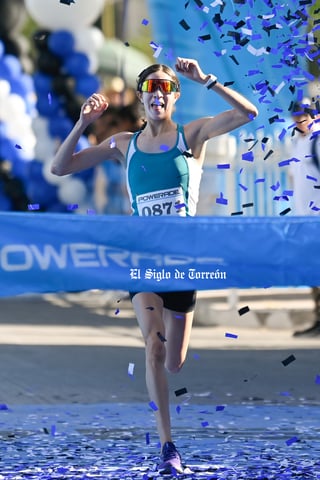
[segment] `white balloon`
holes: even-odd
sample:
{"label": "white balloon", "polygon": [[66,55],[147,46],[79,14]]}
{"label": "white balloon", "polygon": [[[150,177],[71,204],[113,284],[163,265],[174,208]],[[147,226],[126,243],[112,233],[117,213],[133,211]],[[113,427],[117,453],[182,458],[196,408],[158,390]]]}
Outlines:
{"label": "white balloon", "polygon": [[69,5],[63,4],[57,0],[25,0],[25,6],[29,14],[39,26],[53,30],[64,29],[73,31],[93,24],[102,12],[106,0],[76,0],[76,2]]}
{"label": "white balloon", "polygon": [[81,204],[85,199],[87,192],[86,186],[83,181],[77,178],[71,177],[67,181],[60,185],[58,192],[58,197],[61,202],[67,205],[77,204]]}
{"label": "white balloon", "polygon": [[1,79],[0,82],[0,100],[2,100],[6,98],[10,93],[11,89],[10,83],[6,80]]}
{"label": "white balloon", "polygon": [[41,137],[37,136],[37,140],[36,142],[34,155],[37,160],[45,162],[56,153],[57,147],[56,143],[51,137],[47,136]]}
{"label": "white balloon", "polygon": [[88,53],[94,51],[98,51],[103,46],[105,39],[102,31],[96,27],[89,27],[85,28],[81,28],[74,32],[75,47],[73,48],[77,51],[80,51]]}

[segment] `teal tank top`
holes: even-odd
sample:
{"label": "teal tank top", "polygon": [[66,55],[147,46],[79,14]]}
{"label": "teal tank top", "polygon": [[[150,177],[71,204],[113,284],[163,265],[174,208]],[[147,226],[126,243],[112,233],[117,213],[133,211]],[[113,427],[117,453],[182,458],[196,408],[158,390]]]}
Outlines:
{"label": "teal tank top", "polygon": [[174,215],[183,216],[191,216],[195,215],[198,200],[202,169],[193,157],[190,152],[185,139],[183,127],[178,124],[176,142],[173,148],[159,153],[145,153],[137,148],[137,139],[140,131],[135,133],[129,143],[126,158],[126,176],[127,188],[131,203],[133,215],[146,216]]}

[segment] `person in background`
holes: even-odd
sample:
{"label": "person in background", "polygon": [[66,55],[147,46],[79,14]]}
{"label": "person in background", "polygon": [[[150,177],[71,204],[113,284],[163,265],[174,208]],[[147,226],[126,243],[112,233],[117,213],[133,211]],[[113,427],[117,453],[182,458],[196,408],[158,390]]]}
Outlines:
{"label": "person in background", "polygon": [[[293,198],[294,204],[294,214],[299,216],[320,214],[320,188],[313,188],[320,184],[320,113],[317,104],[312,104],[311,100],[306,98],[299,102],[295,102],[291,109],[291,115],[294,122],[294,135],[292,139],[292,155],[300,161],[290,163],[290,174],[292,181],[294,192]],[[299,337],[311,337],[320,336],[320,288],[314,285],[311,290],[312,296],[314,303],[314,321],[312,325],[304,330],[294,332],[292,336]]]}
{"label": "person in background", "polygon": [[[137,96],[145,111],[146,122],[138,132],[124,131],[106,139],[100,144],[75,153],[75,148],[82,132],[102,115],[109,105],[102,94],[92,94],[84,104],[78,122],[58,150],[53,160],[51,170],[53,174],[64,175],[91,167],[107,160],[119,161],[126,167],[127,183],[133,215],[154,217],[166,215],[181,218],[195,215],[207,142],[211,138],[227,133],[253,120],[258,112],[255,106],[241,94],[219,82],[215,75],[205,73],[195,59],[177,57],[175,65],[176,72],[199,85],[199,95],[217,95],[223,98],[229,106],[224,112],[196,119],[184,125],[177,124],[171,116],[181,95],[179,78],[173,69],[163,64],[154,64],[143,70],[137,78]],[[166,372],[177,373],[181,370],[186,358],[192,326],[196,296],[196,291],[151,292],[137,291],[130,292],[133,306],[145,343],[146,381],[150,402],[154,411],[161,445],[159,472],[169,474],[183,473],[184,469],[180,454],[172,439],[168,384]],[[212,98],[212,110],[214,113],[214,98]]]}

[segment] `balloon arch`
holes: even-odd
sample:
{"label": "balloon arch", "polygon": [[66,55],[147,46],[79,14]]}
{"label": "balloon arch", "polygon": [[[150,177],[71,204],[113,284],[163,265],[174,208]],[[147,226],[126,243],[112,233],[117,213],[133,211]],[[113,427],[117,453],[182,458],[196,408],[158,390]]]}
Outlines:
{"label": "balloon arch", "polygon": [[[72,7],[54,0],[2,0],[0,10],[0,193],[0,210],[36,210],[56,212],[73,211],[77,208],[84,210],[90,203],[92,192],[93,169],[78,174],[60,178],[50,174],[50,163],[57,146],[66,136],[78,117],[83,99],[100,88],[100,79],[96,73],[98,68],[98,51],[104,40],[102,32],[92,25],[101,13],[106,0],[78,0]],[[19,32],[28,14],[40,28],[33,35],[35,55],[34,65],[27,63],[29,59],[28,53],[29,45],[23,44],[22,38],[28,43]],[[77,148],[80,149],[90,144],[84,134],[80,139]]]}

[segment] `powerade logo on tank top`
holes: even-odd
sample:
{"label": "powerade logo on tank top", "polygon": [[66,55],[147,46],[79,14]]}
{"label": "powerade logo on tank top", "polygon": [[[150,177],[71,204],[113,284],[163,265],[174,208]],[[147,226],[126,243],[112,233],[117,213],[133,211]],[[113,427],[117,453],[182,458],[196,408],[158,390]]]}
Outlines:
{"label": "powerade logo on tank top", "polygon": [[183,191],[181,187],[177,187],[150,192],[136,196],[137,208],[140,216],[158,216],[165,215],[186,216],[186,207],[184,200]]}

